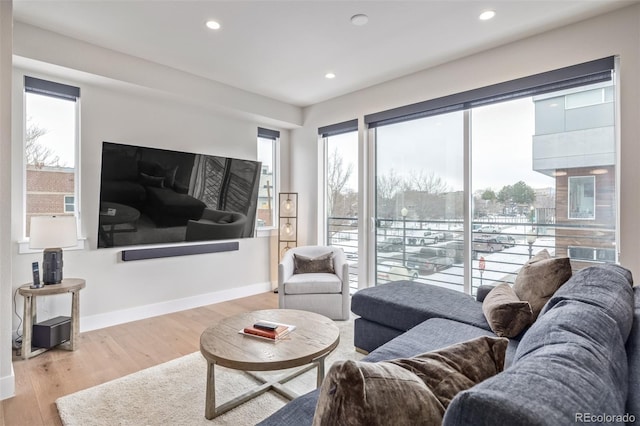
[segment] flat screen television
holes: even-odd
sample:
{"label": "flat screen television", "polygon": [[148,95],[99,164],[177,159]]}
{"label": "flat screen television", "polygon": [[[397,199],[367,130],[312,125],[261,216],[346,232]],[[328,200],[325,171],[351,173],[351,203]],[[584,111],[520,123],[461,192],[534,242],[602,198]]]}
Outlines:
{"label": "flat screen television", "polygon": [[97,248],[166,243],[246,238],[254,236],[261,165],[258,161],[247,160],[145,147],[103,141],[102,151],[98,240]]}

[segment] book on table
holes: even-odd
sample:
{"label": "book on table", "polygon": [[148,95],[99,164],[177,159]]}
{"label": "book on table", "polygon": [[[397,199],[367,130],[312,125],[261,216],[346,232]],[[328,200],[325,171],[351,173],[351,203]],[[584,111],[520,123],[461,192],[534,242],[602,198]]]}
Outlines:
{"label": "book on table", "polygon": [[291,325],[261,320],[250,326],[245,327],[240,333],[254,337],[257,337],[270,340],[279,340],[286,336],[295,329],[295,326]]}

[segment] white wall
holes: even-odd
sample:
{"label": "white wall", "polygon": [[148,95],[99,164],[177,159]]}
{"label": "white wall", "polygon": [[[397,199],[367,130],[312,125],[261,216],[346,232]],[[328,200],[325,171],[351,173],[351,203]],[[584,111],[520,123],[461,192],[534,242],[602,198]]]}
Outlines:
{"label": "white wall", "polygon": [[[10,236],[11,228],[11,210],[4,207],[10,205],[11,197],[10,189],[11,169],[5,161],[0,168],[0,203],[3,207],[0,211],[0,329],[0,400],[12,396],[15,391],[15,384],[12,365],[11,336],[11,315],[12,307],[11,303],[12,289],[11,242]],[[0,1],[0,158],[6,159],[11,157],[11,97],[12,51],[12,1]]]}
{"label": "white wall", "polygon": [[[291,181],[305,202],[300,203],[300,216],[306,220],[299,222],[299,235],[303,243],[316,243],[317,214],[317,128],[355,118],[362,119],[364,115],[472,89],[612,55],[620,55],[620,94],[621,184],[620,261],[640,277],[640,228],[637,224],[640,207],[640,191],[636,190],[640,175],[640,146],[638,142],[640,135],[640,4],[598,17],[464,58],[319,104],[304,109],[304,127],[291,131],[292,145]],[[359,140],[364,147],[363,131]],[[359,216],[370,217],[371,212]]]}

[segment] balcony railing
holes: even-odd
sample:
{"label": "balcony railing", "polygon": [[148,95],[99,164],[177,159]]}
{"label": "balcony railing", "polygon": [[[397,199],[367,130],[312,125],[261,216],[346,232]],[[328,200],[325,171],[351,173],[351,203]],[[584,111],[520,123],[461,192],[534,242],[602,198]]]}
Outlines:
{"label": "balcony railing", "polygon": [[[520,268],[531,257],[545,248],[553,257],[570,257],[575,270],[598,263],[611,263],[616,261],[615,230],[613,226],[586,224],[579,222],[559,224],[547,219],[546,223],[532,222],[523,217],[507,217],[498,219],[472,221],[472,250],[471,290],[473,295],[479,285],[506,282],[513,283]],[[409,280],[441,286],[460,291],[464,289],[464,234],[462,221],[432,221],[378,219],[377,224],[376,241],[376,284],[399,280]],[[344,248],[350,267],[350,285],[355,292],[358,285],[358,241],[357,218],[345,217],[331,217],[329,221],[328,244]]]}

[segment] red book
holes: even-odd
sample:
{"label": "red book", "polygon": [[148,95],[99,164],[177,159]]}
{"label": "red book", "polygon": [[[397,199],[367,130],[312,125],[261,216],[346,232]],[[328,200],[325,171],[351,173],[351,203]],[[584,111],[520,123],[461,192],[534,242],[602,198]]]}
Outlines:
{"label": "red book", "polygon": [[276,328],[277,329],[272,331],[258,328],[252,326],[246,327],[243,330],[244,333],[275,340],[282,337],[290,332],[290,328],[284,325],[281,325]]}

